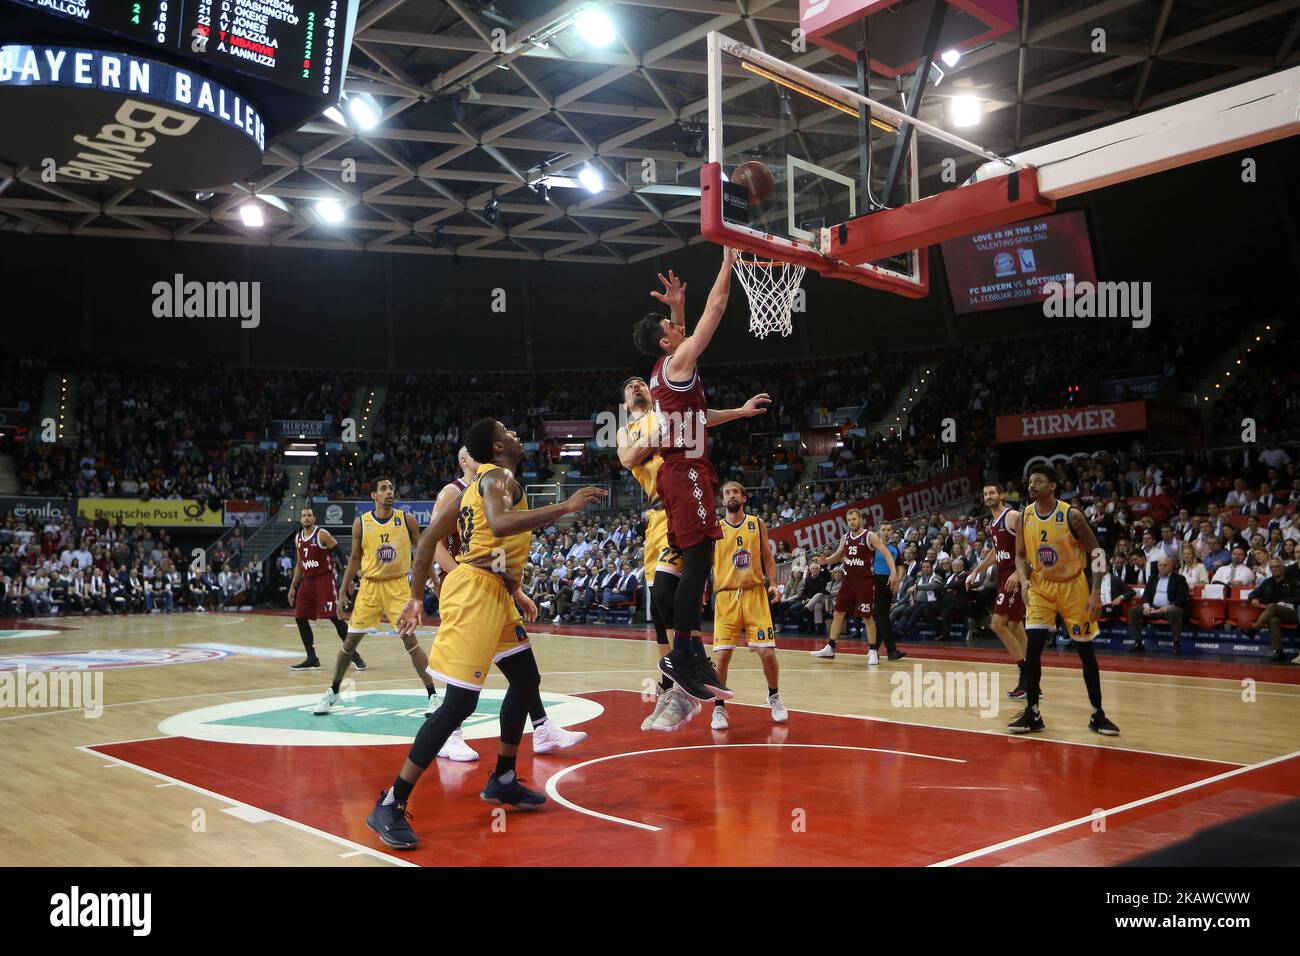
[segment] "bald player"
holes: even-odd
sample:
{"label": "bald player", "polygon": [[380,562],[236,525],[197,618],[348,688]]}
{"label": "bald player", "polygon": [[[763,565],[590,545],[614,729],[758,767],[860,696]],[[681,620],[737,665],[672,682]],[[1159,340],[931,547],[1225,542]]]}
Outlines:
{"label": "bald player", "polygon": [[983,490],[983,500],[993,516],[989,529],[995,544],[966,577],[966,588],[972,589],[977,576],[996,562],[998,573],[998,591],[991,620],[991,626],[1020,670],[1016,688],[1008,693],[1009,698],[1019,699],[1025,695],[1024,682],[1025,655],[1028,641],[1024,624],[1026,611],[1021,580],[1016,568],[1015,544],[1020,525],[1020,513],[1006,505],[1001,489],[995,484],[987,484]]}

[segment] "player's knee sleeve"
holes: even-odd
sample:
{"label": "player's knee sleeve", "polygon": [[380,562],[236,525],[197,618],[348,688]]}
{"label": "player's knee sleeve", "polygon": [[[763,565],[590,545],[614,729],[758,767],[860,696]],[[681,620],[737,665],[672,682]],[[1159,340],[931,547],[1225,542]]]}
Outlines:
{"label": "player's knee sleeve", "polygon": [[652,597],[650,611],[651,619],[656,631],[656,643],[665,645],[669,643],[667,631],[668,624],[658,604]]}
{"label": "player's knee sleeve", "polygon": [[416,736],[408,756],[411,762],[422,768],[427,768],[437,755],[452,733],[475,712],[480,692],[449,684],[437,710],[425,720]]}
{"label": "player's knee sleeve", "polygon": [[294,618],[299,632],[305,644],[310,645],[312,641],[312,633],[309,621],[305,618]]}
{"label": "player's knee sleeve", "polygon": [[534,655],[529,649],[499,660],[496,664],[508,681],[508,688],[501,704],[500,715],[500,740],[507,745],[517,745],[521,740],[524,723],[533,703],[539,697],[540,675]]}
{"label": "player's knee sleeve", "polygon": [[678,576],[665,571],[658,571],[655,576],[651,596],[652,610],[656,611],[665,629],[664,642],[668,641],[666,631],[675,627],[675,598],[679,584]]}

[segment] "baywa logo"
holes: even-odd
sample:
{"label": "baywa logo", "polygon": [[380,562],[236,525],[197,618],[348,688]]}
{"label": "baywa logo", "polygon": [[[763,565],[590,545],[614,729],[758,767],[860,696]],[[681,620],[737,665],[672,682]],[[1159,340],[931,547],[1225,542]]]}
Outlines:
{"label": "baywa logo", "polygon": [[[348,746],[410,744],[426,717],[427,697],[422,689],[362,691],[345,695],[328,715],[318,716],[313,713],[319,694],[285,696],[218,705],[175,715],[158,725],[162,734],[215,742],[283,746]],[[604,711],[600,704],[581,697],[542,693],[542,701],[551,719],[566,727],[593,719]],[[467,740],[498,736],[500,707],[505,690],[485,689],[480,696],[475,713],[461,725]]]}

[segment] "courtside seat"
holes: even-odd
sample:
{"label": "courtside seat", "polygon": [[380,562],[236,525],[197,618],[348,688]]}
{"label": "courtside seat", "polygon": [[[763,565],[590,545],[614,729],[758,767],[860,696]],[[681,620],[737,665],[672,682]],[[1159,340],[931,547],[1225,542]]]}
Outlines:
{"label": "courtside seat", "polygon": [[1239,629],[1243,629],[1254,626],[1257,620],[1263,612],[1263,608],[1252,607],[1249,602],[1254,588],[1242,588],[1237,591],[1227,603],[1228,607],[1228,619],[1230,624]]}
{"label": "courtside seat", "polygon": [[1192,589],[1189,611],[1189,623],[1196,628],[1210,630],[1220,627],[1227,619],[1227,603],[1224,586],[1219,584],[1199,585]]}

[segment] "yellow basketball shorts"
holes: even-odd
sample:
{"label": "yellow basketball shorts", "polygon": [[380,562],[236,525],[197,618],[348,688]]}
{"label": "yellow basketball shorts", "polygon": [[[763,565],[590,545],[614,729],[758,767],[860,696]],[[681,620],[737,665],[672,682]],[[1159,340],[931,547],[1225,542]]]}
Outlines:
{"label": "yellow basketball shorts", "polygon": [[471,565],[459,564],[444,580],[439,602],[441,622],[428,657],[428,674],[449,684],[475,691],[481,690],[492,664],[531,647],[519,612],[502,579],[495,574]]}
{"label": "yellow basketball shorts", "polygon": [[1069,637],[1076,640],[1091,640],[1096,635],[1096,623],[1089,619],[1087,608],[1089,586],[1085,577],[1080,575],[1067,581],[1054,581],[1044,580],[1031,583],[1028,590],[1028,601],[1025,622],[1026,629],[1043,628],[1055,631],[1057,615],[1063,620]]}
{"label": "yellow basketball shorts", "polygon": [[406,578],[401,576],[383,579],[363,578],[348,623],[349,631],[366,631],[377,630],[382,614],[395,630],[398,619],[410,596],[410,587]]}
{"label": "yellow basketball shorts", "polygon": [[718,648],[735,648],[740,637],[744,637],[750,649],[775,646],[775,640],[772,630],[772,619],[767,590],[762,585],[748,588],[726,590],[715,593],[714,601],[713,647]]}
{"label": "yellow basketball shorts", "polygon": [[662,570],[680,577],[683,566],[683,556],[679,549],[670,545],[668,538],[668,518],[666,509],[659,508],[648,511],[648,521],[644,551],[644,568],[647,585],[652,585],[656,571]]}

